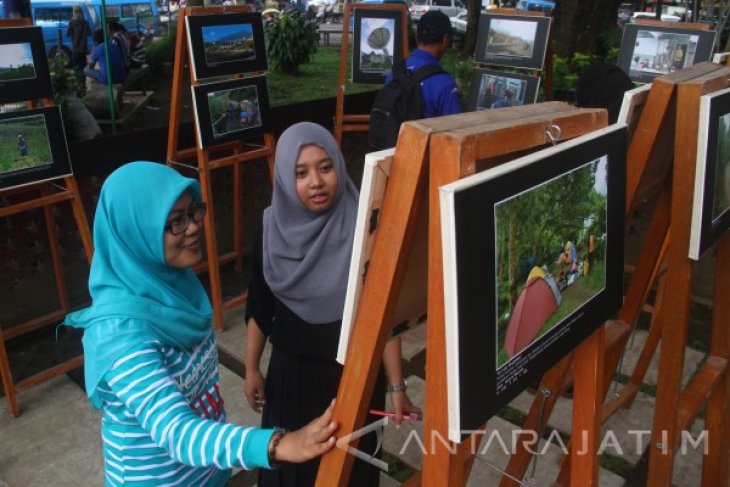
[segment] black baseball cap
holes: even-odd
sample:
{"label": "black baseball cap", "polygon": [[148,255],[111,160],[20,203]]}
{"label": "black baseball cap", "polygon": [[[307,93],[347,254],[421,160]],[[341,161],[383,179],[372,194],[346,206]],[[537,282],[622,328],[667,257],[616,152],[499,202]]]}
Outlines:
{"label": "black baseball cap", "polygon": [[453,29],[449,19],[443,12],[435,10],[429,11],[422,15],[417,25],[417,38],[419,42],[426,44],[440,42],[446,34],[453,35]]}

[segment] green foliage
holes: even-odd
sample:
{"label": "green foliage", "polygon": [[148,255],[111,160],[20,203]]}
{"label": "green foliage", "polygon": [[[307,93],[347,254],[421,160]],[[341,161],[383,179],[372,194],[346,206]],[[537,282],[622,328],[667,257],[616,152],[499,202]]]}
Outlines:
{"label": "green foliage", "polygon": [[168,33],[158,38],[153,39],[146,47],[146,61],[151,72],[156,76],[163,77],[167,74],[165,66],[166,63],[172,63],[174,56],[176,33],[176,22],[172,22]]}
{"label": "green foliage", "polygon": [[553,86],[556,91],[565,91],[574,90],[581,75],[586,68],[599,59],[594,55],[579,52],[575,52],[570,59],[563,58],[556,55],[553,56]]}
{"label": "green foliage", "polygon": [[303,16],[297,13],[291,14],[287,12],[283,12],[278,18],[267,25],[265,31],[268,58],[274,70],[286,73],[292,73],[297,71],[299,66],[310,61],[313,55],[317,50],[318,40],[317,27],[315,22],[308,20]]}
{"label": "green foliage", "polygon": [[51,80],[53,88],[55,103],[59,103],[65,95],[75,94],[81,97],[85,91],[84,76],[77,76],[73,69],[67,66],[68,58],[64,56],[60,56],[49,59]]}

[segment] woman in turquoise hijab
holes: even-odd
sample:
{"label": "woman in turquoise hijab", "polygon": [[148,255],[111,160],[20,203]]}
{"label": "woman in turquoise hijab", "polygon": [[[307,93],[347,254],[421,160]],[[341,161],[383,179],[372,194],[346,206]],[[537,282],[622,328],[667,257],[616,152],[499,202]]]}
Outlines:
{"label": "woman in turquoise hijab", "polygon": [[84,329],[85,377],[87,394],[93,406],[101,411],[106,485],[175,485],[220,486],[227,484],[231,468],[274,468],[278,462],[302,462],[320,455],[332,447],[337,426],[332,420],[332,405],[318,418],[298,431],[287,433],[276,428],[264,429],[228,424],[219,387],[217,346],[211,323],[211,304],[192,267],[202,259],[201,234],[206,208],[201,199],[198,183],[159,163],[136,162],[124,165],[109,176],[102,189],[94,222],[95,253],[88,282],[93,305],[67,316],[66,323]]}

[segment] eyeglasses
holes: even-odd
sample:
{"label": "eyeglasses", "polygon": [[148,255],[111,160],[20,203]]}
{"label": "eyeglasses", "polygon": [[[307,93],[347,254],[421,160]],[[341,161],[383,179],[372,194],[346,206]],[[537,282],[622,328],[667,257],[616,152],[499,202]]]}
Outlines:
{"label": "eyeglasses", "polygon": [[206,203],[202,202],[193,204],[188,208],[187,212],[176,217],[165,224],[164,229],[165,231],[169,231],[172,235],[179,235],[184,233],[187,229],[191,220],[197,224],[202,222],[207,212],[207,208]]}

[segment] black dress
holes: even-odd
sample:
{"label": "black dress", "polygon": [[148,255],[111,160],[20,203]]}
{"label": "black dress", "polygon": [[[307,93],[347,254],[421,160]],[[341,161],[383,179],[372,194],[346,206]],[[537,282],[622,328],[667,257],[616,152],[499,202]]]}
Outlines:
{"label": "black dress", "polygon": [[[266,402],[262,417],[262,427],[280,427],[290,431],[299,429],[323,413],[337,392],[343,367],[335,360],[338,344],[341,321],[322,324],[311,324],[304,321],[273,295],[263,276],[263,233],[261,228],[254,244],[252,274],[249,284],[246,311],[246,323],[252,316],[273,345],[264,388]],[[296,487],[306,487],[314,484],[319,464],[319,458],[302,464],[285,464],[276,470],[260,470],[258,486],[263,487],[279,486]],[[356,458],[349,485],[356,486],[378,486],[379,469]],[[382,409],[385,401],[385,379],[381,369],[371,404],[372,408]],[[368,434],[360,440],[358,449],[373,454],[377,443],[376,434]],[[378,419],[369,415],[365,421],[369,423]]]}

